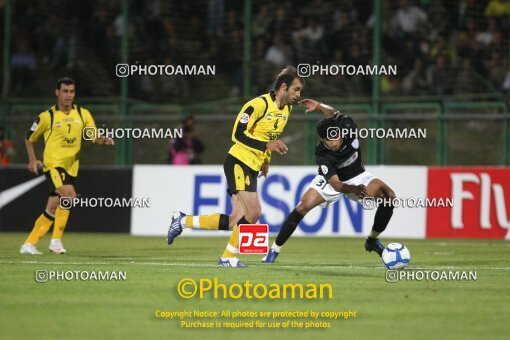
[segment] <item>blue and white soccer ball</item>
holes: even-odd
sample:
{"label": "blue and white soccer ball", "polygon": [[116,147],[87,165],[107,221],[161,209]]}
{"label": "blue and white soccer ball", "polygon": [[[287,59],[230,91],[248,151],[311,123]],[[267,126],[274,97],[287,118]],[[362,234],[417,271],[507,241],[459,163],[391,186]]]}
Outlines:
{"label": "blue and white soccer ball", "polygon": [[403,245],[399,243],[392,243],[387,245],[382,254],[382,260],[386,267],[390,269],[401,269],[405,267],[409,264],[410,260],[410,253],[408,249]]}

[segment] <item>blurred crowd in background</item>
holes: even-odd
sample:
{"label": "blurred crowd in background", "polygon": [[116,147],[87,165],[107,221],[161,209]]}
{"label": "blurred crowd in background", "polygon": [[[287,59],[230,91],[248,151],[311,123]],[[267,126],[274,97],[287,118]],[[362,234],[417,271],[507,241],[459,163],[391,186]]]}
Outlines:
{"label": "blurred crowd in background", "polygon": [[[121,61],[121,38],[125,29],[129,30],[129,62],[145,64],[216,64],[216,76],[207,78],[176,76],[143,76],[130,78],[129,96],[149,101],[160,102],[218,99],[240,95],[243,81],[243,51],[245,40],[244,1],[222,0],[172,1],[156,0],[130,0],[129,27],[124,27],[120,0],[100,0],[73,2],[52,0],[48,1],[13,1],[10,96],[49,96],[48,82],[52,84],[57,75],[69,75],[76,78],[80,96],[116,96],[119,92],[119,80],[115,76],[115,65]],[[509,55],[510,1],[502,0],[479,1],[471,0],[382,0],[382,64],[398,66],[398,76],[381,78],[381,95],[441,95],[506,92],[510,90]],[[374,16],[373,1],[291,0],[274,1],[252,0],[251,55],[252,95],[266,91],[275,72],[283,66],[304,63],[364,65],[372,63]],[[366,76],[332,76],[317,80],[326,84],[330,95],[347,96],[369,96],[371,89],[371,78]]]}

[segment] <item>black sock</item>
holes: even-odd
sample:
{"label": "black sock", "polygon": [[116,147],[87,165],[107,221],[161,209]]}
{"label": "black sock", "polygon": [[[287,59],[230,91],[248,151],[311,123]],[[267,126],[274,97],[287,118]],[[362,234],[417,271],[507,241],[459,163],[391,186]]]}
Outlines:
{"label": "black sock", "polygon": [[238,222],[237,224],[238,226],[242,224],[253,224],[250,222],[243,216]]}
{"label": "black sock", "polygon": [[379,206],[376,212],[372,229],[376,232],[381,233],[385,230],[392,216],[393,212],[393,206]]}
{"label": "black sock", "polygon": [[277,246],[283,246],[287,240],[288,240],[295,230],[297,226],[304,216],[302,215],[294,209],[287,217],[283,224],[281,229],[275,241]]}
{"label": "black sock", "polygon": [[218,230],[229,230],[229,216],[224,214],[220,214],[219,225]]}

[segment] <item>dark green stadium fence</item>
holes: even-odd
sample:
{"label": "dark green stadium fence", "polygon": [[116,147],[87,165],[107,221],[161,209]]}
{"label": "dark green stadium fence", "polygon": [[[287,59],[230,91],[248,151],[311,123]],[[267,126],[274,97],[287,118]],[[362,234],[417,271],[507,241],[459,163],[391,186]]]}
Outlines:
{"label": "dark green stadium fence", "polygon": [[[427,130],[427,138],[418,140],[370,139],[361,141],[365,161],[369,164],[450,165],[510,165],[510,117],[507,94],[493,93],[489,95],[469,95],[442,97],[380,97],[380,78],[375,75],[372,79],[371,97],[357,98],[316,98],[336,107],[353,117],[361,127],[382,128],[423,128]],[[191,105],[153,104],[129,98],[129,77],[119,78],[119,97],[79,98],[78,102],[92,111],[99,125],[104,124],[109,127],[177,127],[184,116],[192,114],[197,118],[199,135],[208,148],[203,158],[204,163],[221,164],[226,151],[229,147],[232,124],[242,104],[251,95],[252,60],[251,56],[252,46],[251,25],[246,25],[244,32],[242,98],[234,98]],[[2,96],[0,102],[0,124],[5,126],[8,138],[13,139],[19,151],[12,161],[21,163],[26,161],[23,149],[24,134],[37,114],[53,104],[54,98],[17,98],[9,96],[11,43],[12,13],[11,8],[14,0],[4,0],[2,84]],[[167,140],[138,140],[120,139],[114,148],[98,151],[95,146],[85,146],[82,158],[90,164],[106,164],[129,165],[136,163],[166,163]],[[313,150],[316,139],[314,126],[319,114],[305,115],[297,107],[284,135],[291,149],[286,158],[275,157],[273,164],[313,164]],[[375,25],[373,32],[373,65],[381,65],[381,0],[374,0]],[[128,30],[124,30],[121,40],[121,50],[120,63],[129,63],[130,55]],[[130,15],[130,0],[120,0],[119,10],[122,14],[124,27],[128,27]],[[244,22],[252,22],[253,0],[244,0]],[[310,80],[311,87],[315,80]]]}
{"label": "dark green stadium fence", "polygon": [[[368,138],[361,141],[364,159],[368,164],[407,165],[509,165],[510,135],[510,116],[506,102],[398,102],[381,104],[380,113],[373,116],[371,104],[362,103],[341,103],[324,97],[324,101],[351,115],[361,128],[408,129],[426,129],[427,137],[422,139],[384,139]],[[197,120],[197,134],[204,142],[207,149],[202,161],[207,164],[220,164],[231,144],[230,138],[233,121],[243,102],[238,99],[231,99],[218,103],[207,103],[187,107],[175,105],[158,105],[146,103],[126,103],[127,113],[121,114],[122,107],[117,99],[110,99],[110,104],[103,98],[82,98],[79,104],[90,109],[99,127],[148,128],[178,128],[184,115],[193,114]],[[127,139],[116,140],[116,146],[112,148],[89,145],[85,143],[82,158],[85,164],[129,165],[134,164],[166,164],[167,140]],[[296,108],[283,136],[291,151],[284,157],[273,156],[273,164],[314,164],[313,150],[316,142],[315,123],[321,116],[317,113],[305,115],[302,108]],[[22,163],[26,161],[23,148],[24,135],[38,113],[50,106],[53,102],[41,103],[41,99],[34,99],[32,103],[20,103],[20,99],[1,103],[2,115],[0,124],[6,127],[9,136],[19,148],[14,162]]]}

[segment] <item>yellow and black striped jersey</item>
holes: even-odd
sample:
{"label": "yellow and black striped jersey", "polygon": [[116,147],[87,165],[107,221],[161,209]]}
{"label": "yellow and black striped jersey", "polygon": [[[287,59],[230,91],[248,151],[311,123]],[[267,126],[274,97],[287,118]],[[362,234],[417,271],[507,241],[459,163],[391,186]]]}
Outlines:
{"label": "yellow and black striped jersey", "polygon": [[288,121],[292,109],[292,105],[286,105],[280,110],[274,102],[276,96],[272,92],[258,97],[251,100],[245,104],[239,113],[235,122],[232,134],[232,140],[235,144],[230,148],[229,153],[230,154],[244,163],[255,171],[259,171],[264,162],[269,162],[271,158],[271,151],[266,149],[267,142],[276,140],[283,131]]}
{"label": "yellow and black striped jersey", "polygon": [[87,109],[73,105],[72,110],[66,114],[54,106],[48,110],[41,113],[39,115],[28,132],[26,138],[30,141],[35,143],[42,136],[44,136],[45,145],[43,159],[44,168],[43,171],[47,172],[50,168],[61,167],[71,176],[77,177],[79,165],[79,156],[81,148],[82,134],[84,127],[96,129],[95,124],[91,114]]}

